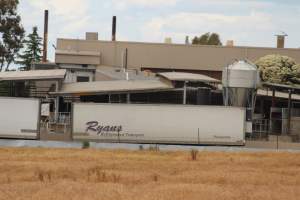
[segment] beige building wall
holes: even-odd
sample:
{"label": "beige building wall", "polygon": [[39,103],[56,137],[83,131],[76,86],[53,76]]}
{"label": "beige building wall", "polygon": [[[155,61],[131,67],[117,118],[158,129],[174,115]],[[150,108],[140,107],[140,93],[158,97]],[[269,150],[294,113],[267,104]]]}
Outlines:
{"label": "beige building wall", "polygon": [[[129,42],[95,41],[64,39],[57,39],[57,48],[58,52],[62,50],[65,51],[87,51],[101,54],[101,65],[114,66],[122,67],[123,53],[126,48],[128,49],[128,67],[132,69],[146,68],[191,70],[218,71],[222,71],[223,67],[231,63],[236,59],[244,59],[246,58],[254,62],[261,57],[270,54],[279,54],[289,56],[295,59],[300,64],[300,49],[287,49],[248,47],[206,46],[192,45],[147,43]],[[62,55],[56,54],[56,63],[63,63],[65,62],[72,63],[72,59],[77,62],[80,60],[83,64],[89,63],[90,57],[88,56],[80,56],[80,58],[74,58],[74,56]]]}

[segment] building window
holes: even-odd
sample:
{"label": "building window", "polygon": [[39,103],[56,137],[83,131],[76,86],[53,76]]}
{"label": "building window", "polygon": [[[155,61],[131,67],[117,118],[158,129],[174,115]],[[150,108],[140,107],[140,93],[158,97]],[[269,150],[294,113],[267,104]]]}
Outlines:
{"label": "building window", "polygon": [[89,82],[89,77],[87,76],[77,76],[77,82]]}

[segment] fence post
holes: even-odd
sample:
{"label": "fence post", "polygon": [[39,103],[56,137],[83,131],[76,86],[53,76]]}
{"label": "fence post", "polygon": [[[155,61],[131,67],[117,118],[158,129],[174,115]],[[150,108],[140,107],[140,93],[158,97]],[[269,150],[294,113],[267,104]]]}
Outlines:
{"label": "fence post", "polygon": [[277,151],[279,148],[279,135],[277,133]]}

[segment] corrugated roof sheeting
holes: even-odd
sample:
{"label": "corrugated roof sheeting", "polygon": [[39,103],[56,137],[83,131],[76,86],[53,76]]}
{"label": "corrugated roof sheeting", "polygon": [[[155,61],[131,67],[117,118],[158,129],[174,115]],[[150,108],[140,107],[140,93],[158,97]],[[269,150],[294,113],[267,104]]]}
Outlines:
{"label": "corrugated roof sheeting", "polygon": [[8,81],[27,80],[40,80],[59,79],[64,79],[66,72],[66,70],[64,69],[55,69],[53,70],[40,70],[20,71],[14,71],[4,72],[0,72],[0,81]]}

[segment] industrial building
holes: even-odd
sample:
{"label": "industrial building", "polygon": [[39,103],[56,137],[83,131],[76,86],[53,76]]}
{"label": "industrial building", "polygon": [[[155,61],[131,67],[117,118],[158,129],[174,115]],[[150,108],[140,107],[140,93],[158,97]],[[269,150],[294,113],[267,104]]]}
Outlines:
{"label": "industrial building", "polygon": [[[175,44],[155,43],[124,42],[120,41],[106,41],[98,40],[96,36],[93,40],[87,38],[83,39],[58,39],[55,59],[55,63],[62,66],[66,65],[84,65],[103,66],[122,67],[126,64],[128,69],[141,70],[149,70],[153,72],[160,72],[173,71],[197,73],[203,74],[220,80],[222,76],[222,71],[225,66],[237,60],[247,59],[253,62],[266,55],[275,54],[285,55],[293,58],[300,64],[300,49],[278,48],[247,47],[229,46],[215,46]],[[125,55],[127,54],[126,63],[124,63]]]}
{"label": "industrial building", "polygon": [[[248,133],[247,138],[268,140],[269,135],[279,134],[291,141],[300,141],[300,88],[289,86],[258,82],[259,75],[255,66],[251,63],[263,56],[270,54],[279,54],[291,57],[300,63],[300,49],[248,47],[191,45],[187,44],[121,42],[116,40],[116,28],[114,22],[113,27],[112,41],[106,41],[98,40],[98,33],[86,33],[86,39],[57,39],[54,64],[47,61],[47,51],[44,51],[43,62],[33,63],[31,71],[0,72],[0,95],[12,97],[28,97],[40,99],[42,113],[39,120],[40,125],[38,138],[48,140],[73,140],[73,104],[86,103],[156,104],[163,105],[168,104],[208,106],[214,107],[223,106],[243,107],[248,111],[244,121],[248,121],[246,129]],[[282,39],[277,47],[284,47]],[[228,80],[236,80],[235,84]],[[240,139],[235,140],[240,144]],[[47,35],[47,27],[44,34]],[[198,139],[200,144],[198,127]],[[230,76],[235,73],[239,75]],[[223,140],[225,136],[220,136]]]}

